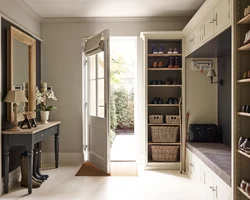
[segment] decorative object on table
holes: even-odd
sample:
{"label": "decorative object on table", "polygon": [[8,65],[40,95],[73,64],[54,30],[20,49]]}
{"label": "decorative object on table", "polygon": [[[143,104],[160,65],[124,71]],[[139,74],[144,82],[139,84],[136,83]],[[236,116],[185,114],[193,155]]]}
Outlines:
{"label": "decorative object on table", "polygon": [[221,79],[220,81],[214,82],[213,83],[213,78],[216,77],[216,73],[214,69],[210,69],[208,72],[207,77],[210,77],[211,83],[211,84],[215,83],[219,83],[222,87],[223,85],[223,80]]}
{"label": "decorative object on table", "polygon": [[33,116],[28,113],[30,112],[25,113],[23,114],[24,118],[24,121],[22,123],[20,128],[24,128],[23,127],[26,123],[28,127],[30,129],[33,127],[37,127],[36,119],[31,117]]}
{"label": "decorative object on table", "polygon": [[10,90],[7,95],[4,101],[5,102],[13,103],[14,116],[14,120],[13,123],[14,127],[10,130],[18,130],[16,131],[22,130],[18,127],[17,114],[17,108],[19,104],[17,103],[23,103],[28,102],[27,98],[26,98],[23,90]]}
{"label": "decorative object on table", "polygon": [[22,123],[20,128],[22,129],[25,124],[27,124],[27,126],[30,130],[32,127],[26,114],[24,112],[23,117],[24,115],[24,121]]}
{"label": "decorative object on table", "polygon": [[42,82],[40,85],[41,94],[42,93],[46,93],[47,91],[47,83],[46,82]]}
{"label": "decorative object on table", "polygon": [[[48,122],[49,116],[49,112],[54,110],[57,108],[53,106],[48,106],[47,103],[47,99],[51,99],[55,101],[58,99],[55,96],[53,91],[46,92],[42,93],[38,90],[36,94],[36,100],[38,107],[36,110],[37,111],[39,111],[41,116],[41,121],[43,124],[47,124]],[[46,87],[47,89],[47,86]]]}

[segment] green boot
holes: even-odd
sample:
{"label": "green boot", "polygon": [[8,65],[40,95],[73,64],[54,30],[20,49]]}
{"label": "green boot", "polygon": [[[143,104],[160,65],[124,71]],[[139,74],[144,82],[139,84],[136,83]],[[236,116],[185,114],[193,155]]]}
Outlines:
{"label": "green boot", "polygon": [[[28,160],[27,156],[21,156],[20,162],[21,172],[22,177],[21,180],[21,186],[24,187],[28,187],[28,167],[27,169]],[[32,176],[32,188],[39,188],[41,185],[41,183],[37,182]]]}

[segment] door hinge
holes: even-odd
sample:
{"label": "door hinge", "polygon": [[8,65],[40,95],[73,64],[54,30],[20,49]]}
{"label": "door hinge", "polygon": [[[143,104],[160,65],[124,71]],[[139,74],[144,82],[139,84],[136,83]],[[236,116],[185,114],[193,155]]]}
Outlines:
{"label": "door hinge", "polygon": [[88,104],[86,101],[85,106],[86,109],[88,105]]}
{"label": "door hinge", "polygon": [[86,151],[88,149],[88,145],[85,145],[84,150]]}

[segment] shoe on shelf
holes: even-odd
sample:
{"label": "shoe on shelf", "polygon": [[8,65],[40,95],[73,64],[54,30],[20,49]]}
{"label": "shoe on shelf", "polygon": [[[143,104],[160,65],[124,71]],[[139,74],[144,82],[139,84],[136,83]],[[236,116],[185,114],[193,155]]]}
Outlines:
{"label": "shoe on shelf", "polygon": [[158,54],[159,53],[160,54],[164,54],[164,47],[161,43],[160,45]]}
{"label": "shoe on shelf", "polygon": [[164,67],[163,62],[159,62],[159,63],[158,67],[161,68],[163,68]]}
{"label": "shoe on shelf", "polygon": [[247,183],[249,183],[244,180],[242,180],[240,184],[240,188],[244,190],[245,192],[247,184]]}
{"label": "shoe on shelf", "polygon": [[247,138],[241,137],[240,138],[238,142],[238,149],[242,149],[241,150],[243,149],[243,144],[246,139]]}
{"label": "shoe on shelf", "polygon": [[164,104],[164,102],[162,98],[158,98],[158,104]]}
{"label": "shoe on shelf", "polygon": [[250,154],[250,139],[248,138],[246,138],[244,142],[243,142],[241,146],[242,146],[242,150],[248,154]]}
{"label": "shoe on shelf", "polygon": [[170,104],[174,104],[174,98],[168,98],[167,102],[165,103]]}
{"label": "shoe on shelf", "polygon": [[249,196],[250,194],[250,183],[247,183],[246,186],[245,191]]}
{"label": "shoe on shelf", "polygon": [[166,53],[170,54],[173,54],[172,48],[169,48],[168,52]]}
{"label": "shoe on shelf", "polygon": [[158,54],[159,53],[157,49],[157,47],[158,46],[154,45],[152,47],[152,54]]}
{"label": "shoe on shelf", "polygon": [[158,80],[158,85],[164,85],[164,82],[162,80]]}
{"label": "shoe on shelf", "polygon": [[247,105],[243,105],[242,108],[242,112],[246,112],[247,108]]}
{"label": "shoe on shelf", "polygon": [[174,68],[179,68],[179,58],[177,57],[175,57],[175,63]]}
{"label": "shoe on shelf", "polygon": [[174,58],[172,57],[170,57],[170,60],[168,68],[174,68]]}
{"label": "shoe on shelf", "polygon": [[246,113],[250,113],[250,106],[248,105],[246,105],[245,113],[246,111]]}
{"label": "shoe on shelf", "polygon": [[153,62],[152,68],[158,68],[158,63],[157,62]]}
{"label": "shoe on shelf", "polygon": [[151,80],[149,84],[150,85],[157,85],[157,81],[155,80]]}
{"label": "shoe on shelf", "polygon": [[178,98],[173,98],[173,104],[179,104],[179,102]]}
{"label": "shoe on shelf", "polygon": [[178,81],[177,77],[173,78],[172,79],[172,84],[174,85],[178,85]]}
{"label": "shoe on shelf", "polygon": [[177,48],[174,48],[173,54],[178,54],[178,52]]}
{"label": "shoe on shelf", "polygon": [[169,76],[167,79],[166,77],[165,84],[166,85],[170,85],[171,83],[171,78]]}
{"label": "shoe on shelf", "polygon": [[151,102],[151,104],[158,104],[159,102],[158,103],[158,98],[156,96]]}

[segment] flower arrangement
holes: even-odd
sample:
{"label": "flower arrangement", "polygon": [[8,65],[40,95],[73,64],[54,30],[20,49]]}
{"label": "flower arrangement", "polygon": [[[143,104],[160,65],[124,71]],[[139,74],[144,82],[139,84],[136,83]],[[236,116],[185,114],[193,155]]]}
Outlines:
{"label": "flower arrangement", "polygon": [[36,96],[36,102],[38,106],[39,107],[35,110],[38,111],[52,111],[58,108],[54,107],[55,106],[50,106],[46,105],[46,101],[47,99],[51,99],[55,101],[58,99],[55,96],[53,91],[46,92],[42,93],[38,90],[37,89]]}

